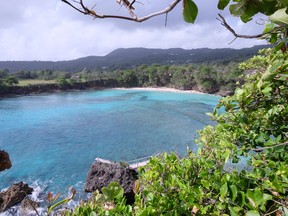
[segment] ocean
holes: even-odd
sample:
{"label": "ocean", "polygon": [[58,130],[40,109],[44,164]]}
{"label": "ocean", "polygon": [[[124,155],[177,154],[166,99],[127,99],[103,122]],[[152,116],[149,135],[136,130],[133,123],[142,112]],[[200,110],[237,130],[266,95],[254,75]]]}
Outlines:
{"label": "ocean", "polygon": [[[220,97],[214,95],[172,92],[147,91],[143,90],[109,89],[107,90],[54,93],[0,99],[0,149],[8,152],[12,162],[12,168],[0,173],[0,189],[4,189],[17,182],[24,181],[34,188],[32,199],[39,201],[45,206],[45,200],[48,190],[55,194],[61,192],[62,196],[66,196],[68,192],[68,185],[73,187],[78,191],[75,200],[69,204],[73,206],[81,199],[87,199],[84,189],[86,175],[95,158],[101,158],[113,161],[124,161],[130,163],[135,160],[164,152],[175,152],[185,157],[187,146],[191,149],[197,151],[197,146],[193,143],[197,135],[196,131],[209,124],[214,124],[205,113],[212,112]],[[18,212],[17,207],[10,211]]]}

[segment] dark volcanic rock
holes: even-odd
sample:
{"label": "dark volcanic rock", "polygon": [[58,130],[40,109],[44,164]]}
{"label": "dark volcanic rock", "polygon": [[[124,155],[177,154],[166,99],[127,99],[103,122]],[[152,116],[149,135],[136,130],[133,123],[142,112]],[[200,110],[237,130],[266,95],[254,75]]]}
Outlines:
{"label": "dark volcanic rock", "polygon": [[20,183],[17,183],[8,188],[5,192],[1,192],[0,195],[0,212],[6,211],[6,210],[15,205],[21,202],[27,195],[32,193],[33,189],[34,188],[29,187],[28,184],[24,184],[23,182],[18,182]]}
{"label": "dark volcanic rock", "polygon": [[8,169],[12,167],[11,161],[10,160],[9,155],[8,153],[4,151],[0,151],[0,171],[5,171],[3,170]]}
{"label": "dark volcanic rock", "polygon": [[123,187],[124,191],[124,195],[127,199],[127,203],[134,203],[134,197],[133,186],[134,182],[138,179],[136,170],[120,164],[102,160],[97,158],[92,165],[87,175],[86,183],[85,188],[85,192],[92,192],[97,190],[101,191],[102,187],[106,187],[112,182],[117,182]]}

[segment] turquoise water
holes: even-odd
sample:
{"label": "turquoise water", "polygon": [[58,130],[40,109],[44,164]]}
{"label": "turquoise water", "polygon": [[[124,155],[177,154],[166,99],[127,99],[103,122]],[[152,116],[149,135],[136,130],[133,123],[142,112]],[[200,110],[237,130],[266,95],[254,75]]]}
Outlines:
{"label": "turquoise water", "polygon": [[77,189],[79,197],[83,196],[83,189],[87,173],[93,161],[98,157],[116,161],[129,161],[165,151],[175,151],[181,154],[185,154],[187,145],[192,149],[196,148],[193,142],[196,135],[195,131],[211,123],[205,112],[211,112],[220,98],[212,95],[199,94],[145,91],[139,90],[103,90],[99,91],[93,91],[62,93],[9,98],[0,100],[0,148],[9,152],[13,165],[11,169],[0,173],[0,189],[5,188],[15,182],[24,181],[39,189],[39,197],[48,191],[63,192],[70,185]]}

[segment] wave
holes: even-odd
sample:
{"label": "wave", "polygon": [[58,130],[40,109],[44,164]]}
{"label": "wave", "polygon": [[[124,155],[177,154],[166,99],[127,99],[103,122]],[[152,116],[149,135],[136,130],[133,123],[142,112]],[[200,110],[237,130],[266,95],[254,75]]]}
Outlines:
{"label": "wave", "polygon": [[[35,208],[40,216],[45,215],[47,215],[47,207],[48,203],[47,198],[48,191],[52,192],[53,195],[56,195],[57,193],[61,193],[59,200],[64,198],[70,195],[68,190],[62,191],[58,191],[54,190],[57,188],[52,189],[52,191],[49,189],[53,188],[53,182],[52,180],[46,181],[44,182],[38,179],[31,183],[29,186],[33,188],[33,191],[31,195],[27,195],[29,199],[38,203],[39,203],[39,207]],[[73,209],[79,204],[80,200],[86,200],[90,197],[89,196],[88,194],[84,193],[83,189],[84,183],[85,182],[81,181],[79,182],[73,186],[77,191],[78,192],[74,199],[69,202],[65,205],[60,206],[56,211],[60,209]],[[2,213],[0,213],[0,216],[37,216],[37,214],[34,209],[29,210],[21,208],[21,204],[17,204],[6,211]],[[4,189],[5,190],[8,188]]]}

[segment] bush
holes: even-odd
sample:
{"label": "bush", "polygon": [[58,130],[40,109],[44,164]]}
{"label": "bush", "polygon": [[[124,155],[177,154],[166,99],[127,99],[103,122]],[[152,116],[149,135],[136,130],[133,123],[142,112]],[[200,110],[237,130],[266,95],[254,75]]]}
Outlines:
{"label": "bush", "polygon": [[[267,50],[260,56],[255,57],[241,65],[242,69],[255,71],[247,77],[246,82],[242,87],[237,89],[233,96],[222,98],[214,112],[209,114],[218,124],[214,126],[207,126],[199,132],[199,138],[197,142],[200,148],[196,154],[189,150],[186,158],[180,158],[175,154],[164,154],[159,157],[152,158],[147,165],[140,170],[140,177],[133,187],[136,197],[134,205],[126,205],[123,196],[113,190],[119,191],[117,184],[108,190],[114,195],[108,201],[105,193],[101,194],[96,193],[93,200],[76,208],[72,215],[150,215],[245,215],[249,216],[266,215],[288,215],[287,203],[288,191],[288,97],[287,81],[288,53],[274,52]],[[243,156],[248,165],[246,170],[227,168],[227,162],[237,163]],[[226,110],[219,115],[218,110],[222,107]],[[268,66],[266,70],[259,61]]]}

